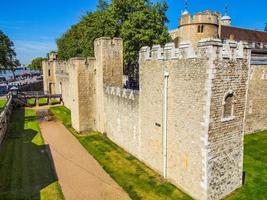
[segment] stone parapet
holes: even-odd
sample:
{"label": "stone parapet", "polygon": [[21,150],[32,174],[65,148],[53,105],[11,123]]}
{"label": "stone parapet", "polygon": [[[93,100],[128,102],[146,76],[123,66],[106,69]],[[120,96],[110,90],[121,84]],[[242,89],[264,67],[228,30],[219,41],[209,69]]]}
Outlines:
{"label": "stone parapet", "polygon": [[106,86],[104,89],[106,94],[112,95],[127,99],[131,100],[135,100],[138,95],[139,95],[139,91],[136,90],[126,89],[118,87]]}
{"label": "stone parapet", "polygon": [[166,44],[163,48],[159,45],[153,45],[151,49],[149,46],[142,47],[139,53],[139,58],[141,62],[147,60],[163,60],[180,59],[201,58],[216,59],[214,58],[225,59],[249,59],[250,53],[249,49],[251,49],[247,43],[228,40],[223,43],[218,39],[211,39],[207,38],[199,41],[198,46],[194,48],[190,42],[184,42],[180,44],[178,48],[175,48],[175,43],[170,43]]}

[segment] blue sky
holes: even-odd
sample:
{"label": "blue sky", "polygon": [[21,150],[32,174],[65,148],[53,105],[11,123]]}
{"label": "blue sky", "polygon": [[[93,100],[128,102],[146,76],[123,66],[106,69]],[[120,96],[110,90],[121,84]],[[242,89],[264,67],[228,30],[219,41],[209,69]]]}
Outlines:
{"label": "blue sky", "polygon": [[[14,41],[18,58],[20,59],[23,64],[28,64],[32,58],[40,56],[45,56],[48,51],[56,50],[56,45],[55,40],[59,37],[73,24],[79,21],[80,17],[87,11],[91,11],[96,9],[97,0],[0,0],[0,29],[4,31]],[[254,0],[256,1],[247,0],[189,0],[189,11],[192,13],[209,9],[224,12],[225,4],[228,4],[229,10],[229,14],[232,18],[233,24],[234,26],[243,27],[254,29],[263,30],[266,22],[267,22],[267,0]],[[178,25],[178,21],[181,11],[184,7],[184,0],[167,0],[169,7],[167,14],[170,22],[167,24],[170,30],[175,29]]]}

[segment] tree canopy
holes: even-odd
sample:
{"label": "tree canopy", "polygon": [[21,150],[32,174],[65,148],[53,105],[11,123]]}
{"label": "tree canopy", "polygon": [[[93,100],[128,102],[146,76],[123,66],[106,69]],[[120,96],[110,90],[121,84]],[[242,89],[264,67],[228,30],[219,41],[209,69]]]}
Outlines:
{"label": "tree canopy", "polygon": [[167,6],[166,2],[160,3],[153,3],[149,0],[114,0],[109,4],[104,0],[99,0],[97,10],[93,12],[89,12],[81,18],[80,22],[72,26],[62,37],[57,40],[58,52],[59,58],[65,60],[70,58],[79,56],[88,57],[94,56],[94,39],[104,36],[113,37],[121,37],[124,41],[124,63],[126,67],[135,64],[138,59],[138,52],[142,46],[152,46],[152,44],[163,44],[171,40],[166,25],[165,25],[168,20],[166,16]]}
{"label": "tree canopy", "polygon": [[9,37],[0,30],[0,69],[8,69],[12,71],[13,73],[14,79],[15,77],[15,73],[14,73],[18,65],[19,67],[20,63],[18,59],[16,59],[16,55],[15,51],[14,44],[9,38]]}
{"label": "tree canopy", "polygon": [[18,64],[19,64],[18,60],[16,59],[16,55],[14,47],[14,43],[9,39],[9,37],[0,30],[0,67],[5,69],[9,69],[12,68]]}
{"label": "tree canopy", "polygon": [[32,70],[41,70],[42,68],[42,61],[46,60],[46,58],[38,57],[34,59],[33,59],[31,63],[28,67]]}

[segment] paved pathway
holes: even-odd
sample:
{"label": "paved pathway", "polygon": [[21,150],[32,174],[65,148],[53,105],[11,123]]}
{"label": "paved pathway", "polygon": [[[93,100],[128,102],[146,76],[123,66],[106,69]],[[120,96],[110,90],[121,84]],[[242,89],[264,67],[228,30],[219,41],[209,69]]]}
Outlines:
{"label": "paved pathway", "polygon": [[84,148],[73,135],[69,133],[67,129],[61,124],[58,122],[41,122],[40,125],[42,133],[46,143],[49,144],[60,184],[66,200],[126,200],[130,199],[126,193],[120,187],[102,168],[97,162]]}

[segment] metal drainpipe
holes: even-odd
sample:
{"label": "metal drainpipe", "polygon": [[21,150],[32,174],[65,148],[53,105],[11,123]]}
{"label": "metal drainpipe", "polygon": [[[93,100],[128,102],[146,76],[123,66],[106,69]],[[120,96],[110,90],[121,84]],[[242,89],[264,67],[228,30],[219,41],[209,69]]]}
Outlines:
{"label": "metal drainpipe", "polygon": [[169,74],[166,70],[164,73],[164,97],[163,114],[163,175],[166,180],[167,177],[167,110],[168,92],[168,82]]}

